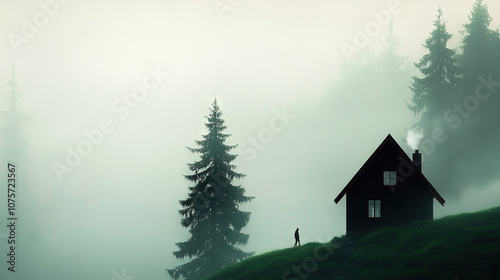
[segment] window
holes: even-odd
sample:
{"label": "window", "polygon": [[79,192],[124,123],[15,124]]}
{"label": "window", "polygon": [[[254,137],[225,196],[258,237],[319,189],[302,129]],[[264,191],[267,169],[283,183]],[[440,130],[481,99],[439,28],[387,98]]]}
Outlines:
{"label": "window", "polygon": [[368,200],[368,217],[371,218],[377,218],[381,217],[381,201],[379,200]]}
{"label": "window", "polygon": [[396,185],[396,171],[384,171],[383,174],[383,179],[384,185],[388,186],[392,186]]}

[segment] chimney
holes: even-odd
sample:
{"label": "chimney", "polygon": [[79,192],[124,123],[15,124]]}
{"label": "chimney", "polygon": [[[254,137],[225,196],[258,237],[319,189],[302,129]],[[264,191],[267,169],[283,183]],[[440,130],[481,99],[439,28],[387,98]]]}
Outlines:
{"label": "chimney", "polygon": [[412,155],[413,164],[416,166],[419,171],[422,171],[422,154],[418,152],[420,151],[417,149]]}

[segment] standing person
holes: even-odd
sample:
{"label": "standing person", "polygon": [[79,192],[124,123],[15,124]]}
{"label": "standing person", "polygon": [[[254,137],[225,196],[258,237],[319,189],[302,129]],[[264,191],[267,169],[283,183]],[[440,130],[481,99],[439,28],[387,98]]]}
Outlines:
{"label": "standing person", "polygon": [[297,228],[294,235],[295,237],[295,242],[294,247],[298,246],[297,245],[297,242],[300,247],[299,229],[300,228]]}

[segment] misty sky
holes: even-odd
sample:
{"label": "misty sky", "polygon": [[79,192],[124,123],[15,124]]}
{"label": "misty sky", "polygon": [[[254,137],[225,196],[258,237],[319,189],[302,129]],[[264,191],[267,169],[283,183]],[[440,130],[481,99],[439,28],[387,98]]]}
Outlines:
{"label": "misty sky", "polygon": [[[0,279],[113,279],[124,271],[137,279],[169,279],[165,269],[186,262],[174,258],[175,242],[185,241],[190,235],[180,225],[179,200],[186,198],[189,183],[181,175],[190,173],[186,164],[198,159],[184,147],[193,147],[206,131],[204,126],[211,102],[216,95],[230,134],[227,144],[239,144],[237,165],[248,177],[238,182],[254,200],[241,208],[252,213],[249,224],[242,230],[251,236],[244,250],[260,253],[293,245],[293,231],[299,226],[303,243],[314,241],[325,242],[345,232],[345,200],[336,205],[333,200],[385,137],[391,133],[407,153],[412,152],[405,140],[408,129],[418,120],[406,107],[410,93],[366,91],[360,103],[357,93],[339,85],[345,77],[341,71],[351,63],[341,50],[341,44],[353,44],[356,28],[362,29],[375,20],[373,14],[388,8],[389,1],[234,1],[231,10],[217,11],[213,5],[219,1],[126,0],[86,1],[16,1],[0,0],[0,62],[0,107],[5,110],[11,64],[15,64],[22,98],[17,106],[30,118],[24,127],[28,144],[26,166],[18,175],[26,180],[26,189],[19,185],[18,273],[6,271],[6,218],[5,189],[0,192]],[[449,33],[453,34],[448,47],[457,47],[473,1],[432,0],[416,1],[396,1],[397,12],[391,14],[395,35],[400,38],[402,55],[408,55],[411,62],[417,61],[426,51],[422,46],[431,31],[437,8],[441,4]],[[452,187],[433,185],[447,201],[444,208],[435,202],[435,217],[498,206],[500,188],[498,180],[490,186],[464,188],[455,196]],[[68,155],[98,129],[102,135],[79,162],[67,163]],[[362,51],[375,54],[379,52],[387,27],[381,27]],[[492,28],[500,27],[500,2],[485,0],[493,19]],[[422,169],[431,182],[440,175],[437,170],[426,170],[424,156]],[[254,146],[251,138],[266,138]],[[364,76],[358,76],[355,83],[364,84]],[[57,3],[45,9],[40,3]]]}

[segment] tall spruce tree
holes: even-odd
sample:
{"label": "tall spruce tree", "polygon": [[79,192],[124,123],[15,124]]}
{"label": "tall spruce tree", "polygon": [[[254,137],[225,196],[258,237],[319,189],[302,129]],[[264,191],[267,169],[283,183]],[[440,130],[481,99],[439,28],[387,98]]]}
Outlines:
{"label": "tall spruce tree", "polygon": [[407,56],[403,56],[399,54],[401,48],[401,44],[399,39],[394,33],[394,29],[392,21],[391,21],[388,27],[388,32],[385,37],[385,41],[381,53],[379,60],[382,70],[388,73],[403,72],[407,72],[408,68],[409,61]]}
{"label": "tall spruce tree", "polygon": [[438,8],[437,18],[434,22],[434,29],[431,33],[424,46],[429,51],[415,65],[423,75],[422,79],[416,76],[411,77],[413,80],[410,87],[413,93],[409,109],[416,114],[421,114],[421,119],[417,125],[417,127],[424,129],[424,132],[433,129],[437,126],[442,126],[442,115],[445,110],[449,109],[458,94],[458,85],[460,81],[460,73],[454,57],[455,51],[447,47],[447,44],[452,35],[447,32],[446,25],[441,8]]}
{"label": "tall spruce tree", "polygon": [[[492,89],[492,85],[485,86],[483,81],[493,81],[493,84],[497,83],[500,79],[500,35],[498,30],[493,30],[489,28],[492,20],[486,4],[481,0],[476,0],[468,17],[468,22],[464,25],[465,29],[463,33],[462,48],[462,53],[458,59],[463,70],[463,79],[461,86],[464,97],[476,95],[477,86],[483,86],[478,92],[483,95],[492,93]],[[482,140],[493,139],[491,132],[500,139],[500,132],[497,132],[497,121],[500,116],[500,112],[497,107],[500,106],[500,98],[494,93],[487,97],[482,97],[488,99],[487,102],[481,102],[480,109],[474,112],[474,118],[469,120],[471,126],[466,133],[472,135],[482,136]],[[499,90],[495,86],[494,90]]]}
{"label": "tall spruce tree", "polygon": [[1,156],[4,160],[17,162],[26,160],[27,158],[26,152],[27,144],[22,127],[28,117],[18,109],[18,103],[22,93],[19,91],[15,65],[12,65],[11,70],[11,77],[7,84],[10,89],[7,96],[8,109],[2,112],[4,121],[0,130],[1,148]]}
{"label": "tall spruce tree", "polygon": [[[460,129],[456,130],[447,143],[446,148],[454,147],[455,151],[467,145],[469,149],[463,149],[460,154],[461,159],[467,159],[467,165],[456,174],[461,174],[460,183],[478,186],[486,186],[498,179],[498,171],[492,166],[499,166],[500,148],[498,144],[500,140],[500,131],[498,127],[500,98],[497,94],[499,90],[498,83],[500,79],[500,36],[499,31],[490,28],[492,19],[484,0],[476,0],[468,16],[468,20],[464,25],[462,41],[462,52],[458,59],[459,64],[463,71],[463,78],[461,84],[462,95],[458,103],[466,114],[461,121]],[[450,161],[460,162],[458,160],[451,158]],[[450,150],[450,154],[457,153]]]}
{"label": "tall spruce tree", "polygon": [[247,225],[251,213],[239,210],[240,204],[251,201],[253,197],[244,196],[245,189],[240,186],[233,185],[232,181],[246,176],[235,171],[236,166],[230,163],[237,157],[229,152],[237,145],[226,145],[225,141],[231,135],[223,133],[226,128],[222,115],[216,100],[214,99],[206,125],[208,133],[202,136],[203,140],[195,141],[199,148],[188,148],[191,152],[200,154],[200,160],[187,165],[194,174],[184,175],[186,179],[194,184],[189,190],[188,198],[180,201],[182,208],[179,212],[182,216],[181,225],[189,229],[191,236],[187,241],[176,243],[179,250],[172,253],[178,259],[191,258],[189,262],[167,270],[170,276],[175,279],[182,277],[187,280],[196,279],[201,279],[227,266],[252,255],[254,252],[244,252],[236,246],[247,244],[249,235],[241,232],[242,228]]}
{"label": "tall spruce tree", "polygon": [[393,24],[391,20],[388,29],[380,56],[377,60],[378,68],[380,71],[378,79],[384,83],[384,87],[386,91],[400,93],[409,90],[407,86],[410,81],[411,70],[408,56],[401,55],[400,52],[402,46],[398,37],[394,33]]}
{"label": "tall spruce tree", "polygon": [[465,94],[473,94],[478,81],[479,76],[486,77],[491,74],[500,74],[500,69],[499,65],[500,61],[500,50],[498,49],[500,38],[498,30],[493,30],[489,28],[492,19],[489,13],[487,5],[481,0],[476,0],[468,17],[468,21],[464,26],[462,45],[462,53],[459,60],[464,74],[462,86]]}

